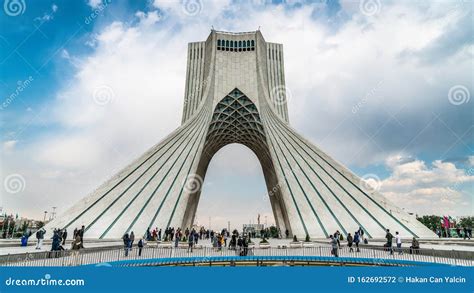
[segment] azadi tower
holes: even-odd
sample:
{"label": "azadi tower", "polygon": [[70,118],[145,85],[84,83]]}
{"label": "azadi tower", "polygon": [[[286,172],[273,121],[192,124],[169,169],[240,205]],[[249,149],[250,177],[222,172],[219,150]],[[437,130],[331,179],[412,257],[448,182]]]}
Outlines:
{"label": "azadi tower", "polygon": [[216,152],[227,144],[236,143],[245,145],[255,153],[262,167],[276,223],[284,235],[285,230],[298,237],[324,238],[338,230],[344,234],[353,233],[361,226],[368,238],[383,238],[388,227],[392,232],[399,231],[402,237],[431,237],[436,236],[412,216],[392,204],[376,191],[368,191],[361,187],[361,179],[291,128],[287,108],[282,44],[266,42],[260,31],[240,33],[219,32],[212,30],[206,41],[189,43],[183,115],[181,126],[89,195],[77,203],[64,214],[48,224],[46,229],[86,227],[85,238],[121,238],[126,231],[142,236],[149,228],[190,227],[193,222],[200,197],[201,187],[210,161]]}

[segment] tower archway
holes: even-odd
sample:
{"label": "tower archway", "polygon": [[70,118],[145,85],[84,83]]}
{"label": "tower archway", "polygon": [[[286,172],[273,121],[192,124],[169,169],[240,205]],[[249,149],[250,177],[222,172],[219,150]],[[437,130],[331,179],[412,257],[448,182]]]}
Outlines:
{"label": "tower archway", "polygon": [[[205,142],[195,176],[197,176],[201,182],[204,180],[211,160],[218,151],[225,146],[234,143],[243,145],[249,148],[256,156],[262,168],[274,217],[277,227],[283,229],[282,234],[287,228],[291,234],[288,216],[279,189],[278,181],[275,169],[268,146],[265,132],[259,112],[256,105],[242,92],[236,88],[218,102],[214,109],[207,133]],[[194,221],[202,189],[198,189],[190,193],[190,198],[187,205],[183,220],[182,227],[188,227],[192,225]]]}

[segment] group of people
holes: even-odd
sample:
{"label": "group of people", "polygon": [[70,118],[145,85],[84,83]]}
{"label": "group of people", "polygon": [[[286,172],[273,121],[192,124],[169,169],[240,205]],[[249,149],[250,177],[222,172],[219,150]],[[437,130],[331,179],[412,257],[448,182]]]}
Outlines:
{"label": "group of people", "polygon": [[[65,250],[64,247],[68,234],[67,229],[54,229],[53,232],[51,248],[51,251],[60,251]],[[83,243],[83,239],[85,231],[85,226],[83,226],[79,229],[75,229],[73,233],[73,240],[71,244],[71,249],[76,250],[80,250],[78,249],[84,248]],[[35,249],[41,250],[46,232],[45,228],[40,228],[35,234],[37,242]]]}
{"label": "group of people", "polygon": [[[349,234],[348,232],[347,239],[347,245],[349,248],[349,252],[354,252],[354,250],[352,246],[355,244],[356,248],[356,252],[360,252],[359,245],[360,242],[364,241],[368,243],[366,239],[364,239],[364,231],[361,226],[357,231],[356,230],[353,237],[350,232]],[[339,250],[341,246],[340,241],[342,237],[341,238],[341,233],[337,230],[335,233],[330,235],[331,254],[335,256],[335,257],[339,257]]]}
{"label": "group of people", "polygon": [[[132,251],[134,240],[135,242],[135,235],[133,231],[131,231],[130,234],[126,233],[124,235],[122,238],[124,246],[125,256],[128,256],[129,251]],[[138,252],[139,256],[141,256],[144,245],[145,244],[143,238],[140,238],[137,244],[138,248]]]}
{"label": "group of people", "polygon": [[[213,248],[220,250],[224,247],[234,250],[238,250],[240,255],[247,255],[248,251],[249,241],[248,236],[239,235],[238,231],[234,230],[231,236],[227,229],[223,229],[219,232],[204,229],[202,226],[198,232],[193,228],[191,229],[187,228],[183,230],[180,228],[169,227],[164,230],[156,228],[152,230],[147,230],[145,239],[140,239],[138,243],[139,255],[141,257],[141,251],[146,241],[166,241],[173,242],[176,249],[181,241],[187,243],[188,252],[192,252],[194,247],[198,244],[199,240],[209,239]],[[130,234],[126,233],[122,238],[125,252],[125,256],[127,256],[133,245],[135,237],[133,230]],[[228,244],[229,237],[230,239]]]}
{"label": "group of people", "polygon": [[[389,229],[386,229],[386,234],[385,239],[386,237],[387,241],[384,245],[385,248],[389,251],[392,256],[394,252],[393,245],[393,238],[395,238],[396,247],[399,255],[403,254],[402,245],[402,240],[401,236],[397,230],[394,237],[391,233]],[[419,253],[420,245],[419,241],[414,237],[413,236],[410,248],[410,254],[417,254]]]}
{"label": "group of people", "polygon": [[[470,227],[462,227],[462,228],[458,226],[458,227],[455,228],[456,233],[458,238],[463,238],[464,240],[468,239],[469,241],[472,237],[472,228]],[[438,228],[440,227],[436,228],[435,232],[438,236],[440,238],[444,237],[451,238],[452,236],[449,230],[448,229]]]}
{"label": "group of people", "polygon": [[[384,248],[389,251],[389,253],[393,255],[394,251],[393,246],[393,241],[395,238],[396,248],[399,254],[403,254],[402,245],[402,240],[401,236],[397,230],[394,237],[391,233],[389,229],[386,229],[386,235],[385,237],[387,241],[384,245]],[[364,238],[364,230],[360,227],[358,231],[355,232],[353,237],[349,232],[347,238],[347,245],[349,248],[349,252],[354,252],[353,244],[355,244],[356,248],[356,252],[360,252],[359,243],[364,242],[366,245],[368,242],[366,238]],[[331,254],[335,256],[335,257],[339,257],[339,250],[341,246],[340,241],[342,239],[340,231],[335,231],[337,232],[330,236]],[[412,242],[410,248],[410,254],[415,253],[415,254],[419,253],[420,245],[419,241],[413,236]]]}

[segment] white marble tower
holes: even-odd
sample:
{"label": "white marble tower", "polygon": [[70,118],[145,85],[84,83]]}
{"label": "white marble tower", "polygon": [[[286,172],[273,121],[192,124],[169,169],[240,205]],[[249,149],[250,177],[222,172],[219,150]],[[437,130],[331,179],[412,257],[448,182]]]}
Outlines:
{"label": "white marble tower", "polygon": [[285,230],[298,237],[324,238],[338,230],[343,234],[352,233],[362,226],[368,238],[384,238],[386,228],[400,232],[403,237],[435,237],[433,233],[413,217],[392,204],[379,193],[364,188],[361,179],[300,135],[290,127],[287,106],[282,45],[265,41],[260,31],[240,33],[212,31],[206,41],[189,44],[186,82],[182,125],[167,137],[89,195],[73,206],[70,210],[47,225],[47,229],[60,228],[72,229],[85,225],[87,238],[118,238],[127,232],[133,231],[141,235],[149,228],[190,227],[193,222],[200,196],[201,187],[211,158],[222,147],[231,143],[240,143],[250,148],[257,156],[261,164],[276,222],[283,235]]}

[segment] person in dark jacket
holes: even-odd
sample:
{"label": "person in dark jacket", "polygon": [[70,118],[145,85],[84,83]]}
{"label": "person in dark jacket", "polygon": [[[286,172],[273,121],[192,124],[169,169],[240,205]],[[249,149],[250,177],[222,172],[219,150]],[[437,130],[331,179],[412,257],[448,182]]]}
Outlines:
{"label": "person in dark jacket", "polygon": [[55,230],[54,229],[54,233],[52,239],[52,246],[51,251],[55,252],[60,250],[61,239],[59,235],[59,231]]}
{"label": "person in dark jacket", "polygon": [[128,255],[128,253],[130,245],[130,238],[128,233],[125,233],[123,237],[122,236],[124,247],[125,256],[127,257]]}
{"label": "person in dark jacket", "polygon": [[469,232],[467,227],[464,227],[463,230],[463,235],[464,241],[467,237],[469,241],[470,239],[470,237]]}
{"label": "person in dark jacket", "polygon": [[66,229],[63,229],[62,238],[62,245],[65,245],[66,239],[68,234]]}
{"label": "person in dark jacket", "polygon": [[144,246],[144,242],[143,239],[140,239],[138,242],[137,247],[138,245],[138,255],[141,256],[143,247]]}
{"label": "person in dark jacket", "polygon": [[81,229],[77,232],[79,235],[81,239],[81,248],[84,248],[83,242],[84,244],[84,239],[85,227],[86,226],[82,225]]}
{"label": "person in dark jacket", "polygon": [[353,238],[351,234],[352,233],[348,233],[347,238],[348,247],[350,248],[349,252],[353,252],[353,247],[352,249],[353,242]]}
{"label": "person in dark jacket", "polygon": [[188,249],[187,251],[192,253],[193,252],[194,238],[195,237],[196,237],[194,233],[192,232],[190,232],[188,236]]}
{"label": "person in dark jacket", "polygon": [[43,243],[44,237],[45,230],[44,232],[43,228],[40,228],[36,233],[37,242],[36,249],[41,249]]}
{"label": "person in dark jacket", "polygon": [[387,240],[386,246],[389,250],[391,255],[392,253],[393,255],[393,251],[392,244],[393,236],[390,232],[388,228],[386,231],[386,237],[385,237]]}
{"label": "person in dark jacket", "polygon": [[359,231],[356,231],[354,235],[354,239],[353,242],[355,243],[356,247],[356,252],[360,252],[359,246],[360,240],[360,238]]}
{"label": "person in dark jacket", "polygon": [[335,235],[330,235],[330,236],[331,254],[336,257],[340,256],[338,254],[338,249],[339,247],[337,239],[337,234],[333,234]]}

